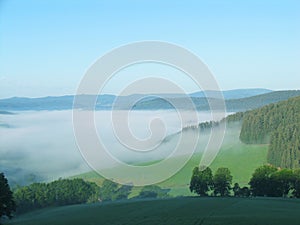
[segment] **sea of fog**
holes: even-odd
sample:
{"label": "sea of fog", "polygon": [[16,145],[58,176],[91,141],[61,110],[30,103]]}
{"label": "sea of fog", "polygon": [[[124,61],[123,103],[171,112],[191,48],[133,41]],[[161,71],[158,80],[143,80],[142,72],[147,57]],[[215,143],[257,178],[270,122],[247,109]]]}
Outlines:
{"label": "sea of fog", "polygon": [[[32,111],[18,112],[13,115],[0,115],[0,171],[4,171],[13,183],[19,184],[23,184],[27,182],[51,180],[78,174],[92,170],[84,159],[76,143],[72,122],[72,110],[67,111]],[[100,140],[110,154],[119,160],[128,163],[136,164],[148,161],[161,159],[168,156],[176,146],[178,141],[175,137],[168,141],[164,141],[165,138],[180,131],[183,127],[194,126],[201,122],[213,120],[210,112],[194,112],[184,111],[179,114],[175,111],[113,111],[96,111],[94,119],[97,133]],[[134,150],[130,149],[130,146],[135,146],[135,140],[146,146],[139,146]],[[142,147],[144,151],[139,151],[138,147]],[[85,123],[85,119],[82,119],[81,123]],[[104,168],[110,165],[103,165]]]}

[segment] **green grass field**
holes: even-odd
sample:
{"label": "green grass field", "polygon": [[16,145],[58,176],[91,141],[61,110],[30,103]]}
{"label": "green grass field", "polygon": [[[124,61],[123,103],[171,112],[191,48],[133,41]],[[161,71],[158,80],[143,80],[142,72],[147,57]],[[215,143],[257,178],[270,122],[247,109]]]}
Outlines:
{"label": "green grass field", "polygon": [[128,225],[133,224],[154,225],[152,224],[181,225],[187,224],[202,225],[234,225],[295,225],[300,224],[300,200],[292,199],[256,198],[249,199],[245,198],[210,198],[188,197],[183,197],[179,198],[158,200],[132,200],[120,202],[91,204],[89,205],[76,205],[45,209],[21,215],[6,223],[12,225],[103,225],[124,224]]}
{"label": "green grass field", "polygon": [[[268,145],[248,145],[244,144],[239,141],[239,129],[235,127],[234,129],[229,127],[226,134],[221,150],[216,158],[210,166],[214,172],[220,167],[228,167],[233,175],[233,183],[238,182],[242,186],[247,185],[255,169],[267,163],[267,159]],[[189,184],[193,169],[200,164],[201,154],[195,154],[185,166],[184,168],[172,177],[158,185],[162,187],[171,189],[170,194],[173,196],[187,196],[191,195],[189,188]],[[83,174],[75,177],[79,177],[89,181],[95,182],[100,185],[104,179],[94,171],[89,173]],[[137,195],[140,189],[135,187],[130,197]],[[176,161],[175,157],[173,160]]]}

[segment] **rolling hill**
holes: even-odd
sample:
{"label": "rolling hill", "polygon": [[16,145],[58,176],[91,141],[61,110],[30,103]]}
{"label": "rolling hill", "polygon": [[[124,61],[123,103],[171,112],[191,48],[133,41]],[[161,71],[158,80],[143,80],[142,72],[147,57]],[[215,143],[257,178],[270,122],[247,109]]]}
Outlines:
{"label": "rolling hill", "polygon": [[[0,111],[13,111],[36,110],[65,110],[72,109],[74,97],[72,94],[67,96],[52,96],[37,98],[30,98],[16,97],[5,99],[0,99]],[[116,107],[116,109],[127,109],[130,103],[137,101],[139,102],[134,109],[141,110],[169,109],[170,107],[165,102],[161,102],[160,98],[155,97],[156,94],[151,95],[137,94],[126,96],[119,96],[118,99],[119,103]],[[262,89],[241,89],[237,90],[223,91],[225,99],[234,101],[235,99],[254,96],[264,93],[272,93],[272,90]],[[106,94],[98,96],[95,106],[96,110],[111,110],[114,102],[118,96]],[[189,95],[196,104],[198,109],[203,110],[207,110],[208,108],[207,100],[204,98],[205,96],[204,92],[197,92]],[[181,103],[183,108],[186,106],[185,101],[185,96],[178,94],[160,94],[158,95],[165,99],[175,99]],[[87,102],[91,97],[93,98],[96,96],[85,95],[81,95],[80,98],[83,102]],[[215,93],[214,91],[208,91],[210,93]],[[239,104],[239,100],[238,102],[235,104]]]}
{"label": "rolling hill", "polygon": [[[216,158],[210,166],[214,172],[220,167],[228,167],[233,175],[233,183],[237,182],[242,186],[248,185],[248,183],[255,169],[267,163],[267,157],[268,145],[248,145],[243,143],[239,140],[240,128],[240,124],[233,124],[229,126],[226,132],[225,138],[219,153]],[[167,180],[159,184],[159,187],[171,189],[170,194],[172,196],[190,196],[191,194],[189,187],[190,179],[194,168],[199,165],[202,155],[201,151],[205,147],[203,141],[200,141],[197,146],[196,152],[183,168],[173,176]],[[82,178],[88,181],[94,182],[101,186],[104,178],[95,172],[91,172],[83,174],[74,177]],[[134,187],[131,197],[137,195],[140,189],[139,187]],[[203,134],[202,139],[208,140],[210,134]],[[175,164],[177,162],[177,158],[172,158]],[[182,131],[186,133],[190,131]]]}
{"label": "rolling hill", "polygon": [[14,113],[7,111],[0,111],[0,114],[5,115],[14,115]]}
{"label": "rolling hill", "polygon": [[[224,99],[236,99],[245,98],[268,93],[273,92],[272,90],[260,88],[255,88],[257,89],[239,89],[224,91],[222,93],[224,97]],[[205,97],[205,93],[203,92],[196,92],[189,95],[192,97],[202,98]],[[206,93],[213,95],[215,91],[206,91]]]}
{"label": "rolling hill", "polygon": [[[297,224],[299,220],[299,200],[291,199],[253,198],[214,198],[179,197],[171,199],[145,199],[139,200],[133,199],[117,202],[79,205],[49,208],[20,215],[6,224],[17,225],[25,225],[46,224],[57,225],[62,224],[66,225],[87,224],[135,224],[139,223],[148,224],[255,224]],[[252,100],[254,105],[263,104],[273,100],[270,96],[277,96],[277,100],[288,98],[288,100],[270,104],[261,108],[231,115],[227,119],[228,127],[222,147],[217,157],[210,166],[214,172],[219,167],[228,167],[233,174],[233,183],[237,182],[242,186],[247,185],[254,170],[268,162],[274,163],[290,162],[290,157],[297,156],[299,148],[300,97],[289,98],[298,94],[298,92],[273,92],[268,94],[247,98],[249,105]],[[189,184],[193,168],[198,166],[202,155],[201,151],[196,153],[184,167],[175,175],[158,185],[162,187],[171,189],[171,197],[190,195]],[[101,184],[104,179],[94,172],[75,176]],[[211,123],[199,124],[199,128],[204,130],[218,124]],[[130,197],[137,195],[140,189],[135,186]],[[184,130],[181,132],[191,132],[190,128]],[[241,101],[237,99],[228,101]],[[283,164],[279,166],[290,167]]]}
{"label": "rolling hill", "polygon": [[[246,98],[234,99],[229,99],[225,100],[226,108],[228,112],[238,112],[250,110],[259,108],[269,104],[279,102],[296,96],[300,96],[300,91],[277,91],[269,93]],[[133,109],[138,110],[166,110],[175,108],[167,101],[170,100],[176,105],[178,109],[187,109],[187,98],[166,99],[158,98],[153,99],[144,101],[138,103],[134,105]],[[201,111],[205,111],[210,110],[207,98],[199,98],[191,97],[192,100],[197,110]],[[217,105],[221,105],[220,100],[216,99],[210,99]]]}
{"label": "rolling hill", "polygon": [[135,200],[106,203],[91,204],[85,205],[78,205],[50,208],[36,211],[21,215],[6,223],[12,225],[68,225],[97,224],[106,225],[125,224],[129,225],[134,224],[141,224],[148,225],[159,224],[186,225],[195,224],[202,225],[215,224],[230,225],[234,224],[245,225],[264,225],[268,224],[277,225],[290,225],[299,224],[299,219],[300,201],[293,199],[252,198],[194,198],[190,197],[188,198]]}

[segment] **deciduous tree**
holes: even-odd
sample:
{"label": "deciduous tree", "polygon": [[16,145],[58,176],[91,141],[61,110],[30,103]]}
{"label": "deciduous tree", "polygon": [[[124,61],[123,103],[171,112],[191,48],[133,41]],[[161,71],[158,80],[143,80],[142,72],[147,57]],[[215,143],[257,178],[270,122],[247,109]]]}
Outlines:
{"label": "deciduous tree", "polygon": [[233,178],[229,169],[227,168],[218,168],[213,178],[214,194],[216,197],[217,195],[224,196],[229,196],[231,188],[232,181],[232,177]]}
{"label": "deciduous tree", "polygon": [[192,177],[190,183],[190,191],[196,193],[201,196],[207,196],[209,191],[212,189],[213,185],[213,177],[211,169],[208,167],[203,170],[199,170],[199,168],[197,167],[195,168],[194,168]]}

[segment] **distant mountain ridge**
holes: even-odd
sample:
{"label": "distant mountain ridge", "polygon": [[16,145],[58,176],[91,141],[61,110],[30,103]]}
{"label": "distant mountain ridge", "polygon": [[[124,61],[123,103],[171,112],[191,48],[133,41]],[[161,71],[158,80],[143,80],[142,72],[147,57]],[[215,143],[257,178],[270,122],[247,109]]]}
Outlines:
{"label": "distant mountain ridge", "polygon": [[14,113],[7,111],[0,111],[0,116],[1,114],[4,115],[14,115]]}
{"label": "distant mountain ridge", "polygon": [[[266,105],[279,102],[293,97],[300,96],[300,91],[277,91],[259,95],[245,98],[237,99],[229,99],[225,100],[226,109],[230,112],[240,112],[259,108]],[[156,98],[150,100],[139,102],[132,107],[136,110],[161,110],[174,109],[173,105],[168,102],[168,100],[172,101],[176,105],[177,109],[186,109],[187,101],[187,98],[166,99]],[[197,110],[201,111],[205,111],[210,110],[209,102],[207,98],[198,98],[192,97],[191,99],[196,107]],[[220,99],[209,99],[217,106],[222,106]]]}
{"label": "distant mountain ridge", "polygon": [[[272,90],[260,88],[255,88],[251,89],[238,89],[222,91],[222,93],[224,97],[224,99],[236,99],[245,98],[268,93],[273,92]],[[201,98],[206,97],[205,94],[206,93],[213,95],[218,92],[216,91],[208,91],[204,92],[203,91],[199,92],[196,92],[189,95],[192,97],[196,97]]]}
{"label": "distant mountain ridge", "polygon": [[[116,104],[114,109],[123,110],[131,108],[131,103],[136,102],[131,109],[136,110],[164,110],[173,109],[173,106],[166,100],[171,100],[176,103],[179,109],[186,109],[187,104],[186,103],[187,97],[179,94],[160,94],[161,98],[155,96],[155,94],[151,95],[138,94],[126,96],[118,96],[105,94],[107,95],[99,95],[95,105],[95,110],[111,110],[116,99],[118,99],[118,104]],[[225,98],[227,110],[233,112],[245,111],[246,110],[258,108],[265,105],[278,102],[296,96],[300,96],[300,91],[272,91],[265,89],[240,89],[238,90],[224,91],[223,94]],[[61,96],[53,97],[53,96],[38,98],[25,98],[17,97],[5,99],[0,99],[0,111],[22,111],[31,110],[35,111],[44,110],[69,110],[73,108],[73,101],[75,96],[71,95],[66,96]],[[205,94],[203,92],[191,93],[190,98],[195,105],[197,110],[206,111],[210,109],[209,107],[208,100],[204,97],[192,97],[195,96],[200,96]],[[84,103],[88,101],[90,98],[94,100],[97,96],[81,95],[79,97],[83,103],[82,105],[77,105],[77,108],[87,109]],[[218,105],[219,99],[209,99]],[[242,98],[236,98],[239,95],[243,96]],[[266,94],[255,95],[262,92]],[[251,96],[244,99],[244,96]]]}

